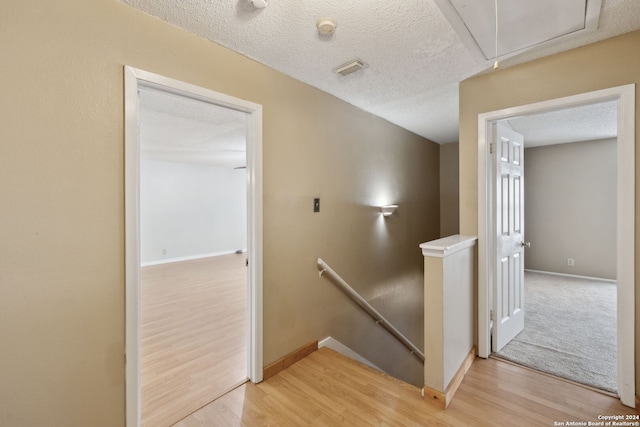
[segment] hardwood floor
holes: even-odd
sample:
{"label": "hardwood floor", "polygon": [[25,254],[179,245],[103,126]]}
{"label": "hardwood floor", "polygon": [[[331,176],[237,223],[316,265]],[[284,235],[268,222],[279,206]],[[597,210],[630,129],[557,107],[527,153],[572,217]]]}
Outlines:
{"label": "hardwood floor", "polygon": [[141,302],[141,341],[142,425],[146,427],[161,427],[170,426],[245,381],[247,376],[247,294],[245,256],[233,254],[222,256],[147,267],[142,268]]}
{"label": "hardwood floor", "polygon": [[569,421],[599,422],[598,415],[639,414],[636,410],[622,406],[618,400],[564,381],[494,359],[476,359],[448,409],[444,410],[422,398],[419,389],[356,362],[326,348],[323,348],[260,384],[246,383],[201,409],[175,425],[176,427],[243,426],[454,426],[552,426]]}

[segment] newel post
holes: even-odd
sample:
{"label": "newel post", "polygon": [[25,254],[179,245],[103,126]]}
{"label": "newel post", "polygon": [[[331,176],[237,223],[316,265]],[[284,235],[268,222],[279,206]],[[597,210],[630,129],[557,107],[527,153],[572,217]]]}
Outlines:
{"label": "newel post", "polygon": [[424,392],[425,399],[431,400],[446,408],[474,359],[476,352],[474,345],[475,305],[475,292],[477,273],[476,237],[457,235],[420,244],[424,257],[424,300],[424,344],[425,348],[424,379],[425,383]]}

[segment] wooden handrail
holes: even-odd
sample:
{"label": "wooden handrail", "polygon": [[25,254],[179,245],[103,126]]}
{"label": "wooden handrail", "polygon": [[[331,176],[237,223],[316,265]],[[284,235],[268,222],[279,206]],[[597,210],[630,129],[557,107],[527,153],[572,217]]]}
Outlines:
{"label": "wooden handrail", "polygon": [[385,329],[395,338],[405,346],[416,357],[424,364],[425,358],[424,353],[421,351],[383,316],[360,295],[340,276],[319,257],[317,262],[319,271],[319,275],[321,278],[325,272],[331,277],[336,285],[355,302],[368,314],[375,320],[376,324],[381,326]]}

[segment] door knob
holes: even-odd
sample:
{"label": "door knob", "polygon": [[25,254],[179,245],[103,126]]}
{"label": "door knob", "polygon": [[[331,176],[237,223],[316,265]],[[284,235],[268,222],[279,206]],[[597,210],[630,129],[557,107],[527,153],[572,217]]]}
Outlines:
{"label": "door knob", "polygon": [[531,243],[529,242],[523,242],[525,241],[521,242],[521,246],[524,247],[529,248],[531,247]]}

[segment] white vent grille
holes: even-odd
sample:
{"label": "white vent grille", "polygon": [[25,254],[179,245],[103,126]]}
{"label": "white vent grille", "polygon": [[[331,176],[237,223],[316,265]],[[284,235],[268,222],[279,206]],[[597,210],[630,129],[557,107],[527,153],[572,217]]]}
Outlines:
{"label": "white vent grille", "polygon": [[334,71],[339,74],[345,76],[360,70],[368,67],[368,64],[359,59],[355,59],[350,61],[335,68]]}

